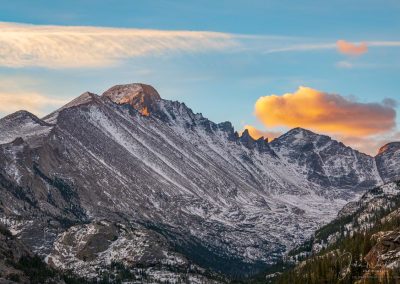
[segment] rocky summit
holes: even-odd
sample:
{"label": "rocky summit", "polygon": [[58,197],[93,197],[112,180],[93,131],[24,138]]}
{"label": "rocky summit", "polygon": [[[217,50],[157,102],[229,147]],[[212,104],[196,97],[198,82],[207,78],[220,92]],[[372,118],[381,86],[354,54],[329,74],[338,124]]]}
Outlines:
{"label": "rocky summit", "polygon": [[23,110],[0,119],[0,219],[16,239],[55,270],[70,271],[91,280],[126,268],[135,280],[145,276],[153,282],[171,281],[218,282],[231,278],[252,276],[279,260],[283,254],[307,239],[322,225],[332,220],[344,205],[359,198],[368,189],[398,178],[399,147],[391,146],[382,150],[377,157],[371,157],[350,148],[328,137],[298,127],[270,142],[263,139],[254,140],[246,131],[240,136],[229,122],[215,123],[188,108],[184,103],[162,99],[153,87],[143,84],[130,84],[112,87],[101,96],[87,92],[56,111],[41,119]]}

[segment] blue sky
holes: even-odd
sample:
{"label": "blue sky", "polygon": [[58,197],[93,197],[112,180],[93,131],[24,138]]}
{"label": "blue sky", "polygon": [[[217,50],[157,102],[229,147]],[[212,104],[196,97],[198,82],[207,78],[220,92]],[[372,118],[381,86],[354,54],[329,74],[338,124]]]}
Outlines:
{"label": "blue sky", "polygon": [[[197,31],[216,32],[233,37],[233,43],[222,38],[223,46],[209,44],[199,50],[195,48],[197,43],[190,39],[191,47],[183,45],[174,49],[175,42],[162,42],[160,49],[168,45],[168,50],[123,56],[114,62],[95,65],[82,63],[72,67],[42,59],[26,63],[37,55],[16,54],[12,53],[9,58],[24,61],[15,65],[6,60],[0,61],[0,93],[17,97],[23,94],[36,94],[55,100],[36,111],[41,114],[56,108],[59,103],[73,98],[87,90],[98,93],[118,83],[142,82],[154,85],[163,98],[183,101],[195,111],[200,112],[215,122],[230,120],[238,131],[246,125],[252,125],[263,131],[282,131],[290,127],[281,125],[270,130],[254,113],[254,106],[258,98],[275,94],[295,93],[299,86],[304,86],[332,94],[337,94],[359,103],[380,102],[386,98],[399,99],[400,43],[400,2],[396,1],[223,1],[67,1],[0,1],[0,21],[9,25],[20,24],[32,24],[36,27],[47,26],[77,26],[106,27],[170,31]],[[366,41],[369,50],[357,57],[337,52],[335,45],[340,38],[355,44]],[[379,136],[397,137],[397,126]],[[142,43],[133,39],[123,48],[134,49]],[[9,50],[0,50],[0,57],[7,57]],[[24,35],[32,32],[30,27],[23,26]],[[0,116],[8,113],[0,108]],[[396,124],[400,122],[397,115]],[[284,51],[288,47],[293,50]]]}

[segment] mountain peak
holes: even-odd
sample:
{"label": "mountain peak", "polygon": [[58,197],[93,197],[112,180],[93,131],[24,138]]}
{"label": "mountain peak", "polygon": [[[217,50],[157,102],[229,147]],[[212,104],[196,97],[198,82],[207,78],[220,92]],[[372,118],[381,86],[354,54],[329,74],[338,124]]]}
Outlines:
{"label": "mountain peak", "polygon": [[7,120],[16,119],[27,118],[38,119],[35,115],[25,110],[21,110],[17,111],[4,117],[3,119]]}
{"label": "mountain peak", "polygon": [[305,137],[319,135],[307,129],[299,127],[297,127],[290,130],[285,134],[288,135],[295,135]]}
{"label": "mountain peak", "polygon": [[378,155],[382,154],[389,151],[395,151],[399,149],[400,149],[400,142],[390,142],[392,143],[388,143],[381,147],[378,152]]}
{"label": "mountain peak", "polygon": [[253,141],[254,140],[251,136],[247,128],[245,129],[244,130],[241,135],[241,137],[245,138],[243,139],[249,139],[250,137]]}
{"label": "mountain peak", "polygon": [[28,123],[30,122],[41,125],[47,125],[47,123],[46,123],[33,114],[28,111],[24,110],[20,110],[18,111],[6,116],[0,120],[3,124],[8,124],[12,123],[16,124],[21,123]]}
{"label": "mountain peak", "polygon": [[98,97],[96,94],[89,92],[85,92],[67,104],[62,107],[63,108],[67,108],[71,107],[76,106],[87,103],[97,98]]}
{"label": "mountain peak", "polygon": [[157,102],[162,99],[158,93],[152,86],[140,83],[132,83],[134,84],[117,85],[111,88],[103,93],[102,97],[105,97],[118,104],[128,104],[140,112],[143,116],[148,116],[153,110],[154,112]]}
{"label": "mountain peak", "polygon": [[[38,141],[47,134],[51,130],[53,125],[46,122],[40,119],[33,114],[25,110],[21,110],[0,119],[0,144],[9,143],[13,141],[18,138],[20,138],[27,141],[32,147],[36,146]],[[21,140],[15,142],[20,145]]]}

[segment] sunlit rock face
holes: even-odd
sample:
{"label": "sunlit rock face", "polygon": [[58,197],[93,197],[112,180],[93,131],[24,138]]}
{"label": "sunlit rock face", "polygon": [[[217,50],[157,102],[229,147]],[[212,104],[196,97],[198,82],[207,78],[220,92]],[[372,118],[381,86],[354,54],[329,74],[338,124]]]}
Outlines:
{"label": "sunlit rock face", "polygon": [[149,116],[152,111],[156,109],[156,104],[162,99],[158,93],[152,86],[144,84],[140,84],[136,83],[138,84],[118,85],[113,87],[106,91],[102,96],[108,98],[112,101],[118,104],[129,104],[140,113],[145,116]]}
{"label": "sunlit rock face", "polygon": [[[269,143],[262,139],[254,140],[248,135],[239,136],[229,122],[215,123],[194,112],[183,103],[161,99],[155,88],[142,84],[131,84],[112,87],[101,96],[86,92],[70,103],[42,119],[36,118],[26,113],[21,121],[19,114],[0,119],[0,205],[1,219],[34,251],[43,256],[52,256],[52,265],[61,267],[63,256],[58,254],[67,235],[71,240],[79,239],[81,233],[94,228],[99,230],[95,240],[103,236],[113,242],[122,236],[129,236],[123,244],[129,244],[134,235],[97,223],[120,224],[151,236],[158,236],[164,241],[157,243],[158,247],[168,244],[165,250],[171,255],[180,255],[187,265],[193,264],[231,275],[238,274],[244,276],[256,273],[279,258],[283,252],[308,238],[318,226],[334,218],[343,205],[361,195],[367,186],[380,184],[382,180],[373,158],[353,150],[334,140],[303,129],[295,129]],[[163,260],[159,250],[146,250],[146,259]],[[73,269],[90,266],[78,264],[84,259],[72,253]],[[92,259],[96,254],[90,253],[90,261],[101,267],[105,259]]]}
{"label": "sunlit rock face", "polygon": [[378,154],[375,158],[381,175],[385,181],[385,182],[389,182],[395,180],[400,180],[400,142],[393,142],[387,144],[380,148]]}

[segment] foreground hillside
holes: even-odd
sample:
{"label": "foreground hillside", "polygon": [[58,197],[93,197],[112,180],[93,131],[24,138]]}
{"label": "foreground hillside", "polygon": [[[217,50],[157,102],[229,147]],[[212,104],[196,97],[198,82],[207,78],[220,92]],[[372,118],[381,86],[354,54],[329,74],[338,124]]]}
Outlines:
{"label": "foreground hillside", "polygon": [[100,96],[90,93],[85,93],[58,110],[41,119],[25,111],[19,111],[0,120],[0,220],[31,252],[40,256],[51,267],[85,276],[89,279],[98,279],[117,269],[138,275],[147,274],[155,281],[183,281],[189,277],[193,281],[201,282],[204,277],[220,282],[219,273],[231,278],[245,278],[258,273],[281,259],[282,255],[306,240],[322,225],[334,219],[340,209],[350,201],[356,200],[368,189],[394,179],[398,174],[399,147],[395,144],[383,149],[377,157],[371,157],[354,150],[328,137],[300,128],[295,128],[270,143],[262,138],[254,141],[246,130],[240,137],[229,122],[216,124],[196,113],[182,103],[162,99],[153,87],[141,84],[130,84],[113,87]]}
{"label": "foreground hillside", "polygon": [[297,265],[293,268],[276,277],[274,282],[279,283],[398,283],[400,275],[400,182],[394,182],[371,190],[362,196],[359,202],[351,203],[342,210],[338,218],[319,229],[311,240],[289,254],[288,263],[295,261]]}

